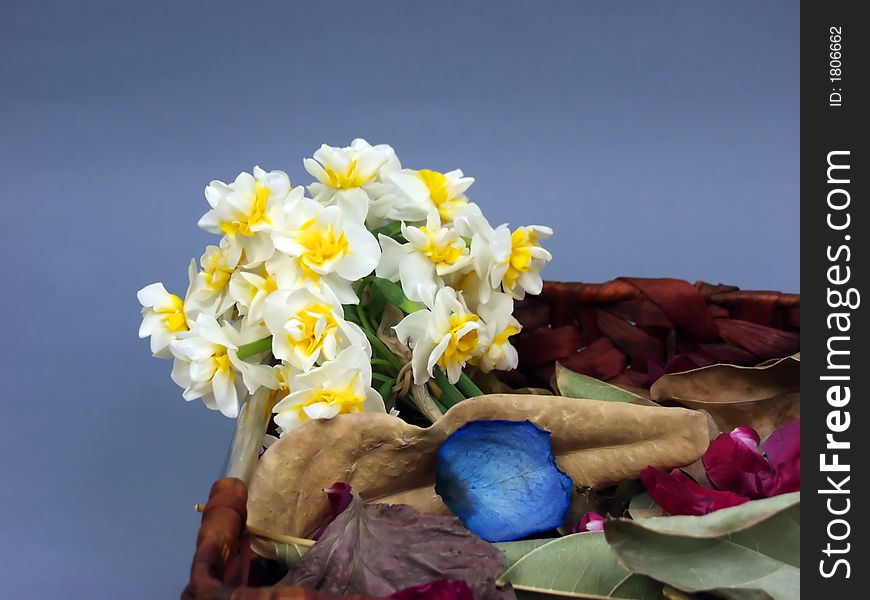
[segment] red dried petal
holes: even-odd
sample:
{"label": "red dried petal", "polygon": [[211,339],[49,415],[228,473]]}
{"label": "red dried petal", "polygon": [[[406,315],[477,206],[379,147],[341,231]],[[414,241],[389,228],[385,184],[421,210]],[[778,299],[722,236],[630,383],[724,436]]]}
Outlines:
{"label": "red dried petal", "polygon": [[389,596],[390,600],[474,600],[472,592],[468,585],[463,581],[458,581],[443,579],[406,588],[398,591]]}
{"label": "red dried petal", "polygon": [[640,479],[645,486],[651,498],[666,511],[672,515],[703,515],[720,509],[738,505],[748,502],[748,498],[731,492],[711,490],[701,486],[680,470],[674,470],[669,474],[649,465],[641,472]]}
{"label": "red dried petal", "polygon": [[727,434],[720,434],[709,446],[702,459],[709,480],[718,489],[732,492],[753,499],[768,497],[766,491],[774,484],[776,474],[765,458],[744,443]]}

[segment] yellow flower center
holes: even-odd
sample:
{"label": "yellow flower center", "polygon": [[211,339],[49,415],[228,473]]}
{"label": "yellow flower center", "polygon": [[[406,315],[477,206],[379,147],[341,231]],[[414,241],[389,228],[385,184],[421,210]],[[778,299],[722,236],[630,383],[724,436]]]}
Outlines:
{"label": "yellow flower center", "polygon": [[442,222],[448,222],[452,220],[454,211],[456,207],[468,203],[463,199],[458,199],[451,196],[447,179],[445,175],[439,172],[425,169],[418,171],[418,177],[422,181],[429,191],[431,199],[438,209]]}
{"label": "yellow flower center", "polygon": [[338,324],[331,306],[318,303],[310,305],[295,315],[294,320],[295,330],[287,333],[289,345],[295,348],[301,348],[306,357],[320,352],[327,337],[336,331]]}
{"label": "yellow flower center", "polygon": [[344,172],[337,172],[326,166],[323,167],[328,179],[328,186],[335,189],[348,189],[360,187],[369,182],[373,178],[374,173],[366,175],[358,171],[358,167],[357,160],[352,160]]}
{"label": "yellow flower center", "polygon": [[261,223],[269,224],[270,222],[266,215],[267,206],[271,190],[260,182],[256,182],[255,187],[255,196],[251,206],[250,211],[243,219],[230,221],[225,221],[220,223],[220,228],[226,235],[233,236],[239,234],[248,237],[252,237],[255,233],[250,228]]}
{"label": "yellow flower center", "polygon": [[250,285],[250,298],[249,302],[252,302],[256,296],[260,291],[264,291],[268,295],[277,290],[277,284],[273,278],[268,273],[264,267],[261,271],[260,275],[264,280],[263,286],[259,288],[255,285]]}
{"label": "yellow flower center", "polygon": [[450,331],[451,337],[445,350],[439,359],[438,364],[446,369],[449,364],[455,363],[464,364],[476,352],[479,342],[477,328],[473,328],[460,336],[459,331],[469,322],[474,322],[478,321],[477,315],[471,314],[462,315],[452,314],[450,317]]}
{"label": "yellow flower center", "polygon": [[207,285],[213,292],[219,292],[223,290],[228,283],[234,270],[227,266],[225,258],[223,254],[220,250],[216,250],[208,253],[202,266],[202,272]]}
{"label": "yellow flower center", "polygon": [[324,403],[330,406],[339,406],[339,414],[350,414],[363,412],[365,398],[357,395],[353,390],[352,384],[343,390],[327,389],[319,389],[305,402],[294,407],[301,421],[305,422],[309,420],[308,416],[304,413],[304,408],[318,403]]}
{"label": "yellow flower center", "polygon": [[302,225],[296,237],[296,241],[305,248],[305,252],[300,256],[301,265],[307,276],[315,281],[319,280],[320,274],[314,269],[321,268],[325,264],[334,260],[348,253],[348,241],[342,231],[337,237],[331,228],[318,228],[314,226],[316,222],[316,218],[308,221]]}
{"label": "yellow flower center", "polygon": [[464,243],[461,249],[455,245],[448,243],[439,244],[435,238],[424,225],[423,226],[419,229],[427,235],[427,245],[420,251],[426,256],[436,265],[441,264],[452,265],[462,258],[463,254],[462,249],[465,248]]}
{"label": "yellow flower center", "polygon": [[216,365],[216,372],[229,372],[231,379],[233,374],[229,357],[227,354],[226,349],[221,349],[212,356],[214,360]]}
{"label": "yellow flower center", "polygon": [[162,321],[165,328],[176,333],[189,330],[189,328],[184,311],[184,304],[182,299],[178,296],[174,294],[169,294],[166,305],[159,307],[155,307],[155,312],[161,315]]}
{"label": "yellow flower center", "polygon": [[513,326],[508,326],[494,337],[492,344],[495,346],[502,345],[506,343],[510,337],[519,333],[521,330]]}
{"label": "yellow flower center", "polygon": [[523,273],[530,270],[532,266],[532,259],[531,252],[532,248],[539,246],[535,230],[519,228],[511,234],[511,243],[512,247],[510,256],[508,260],[508,268],[504,277],[504,281],[508,288],[512,288],[521,275]]}
{"label": "yellow flower center", "polygon": [[275,404],[290,394],[292,392],[289,381],[293,373],[293,368],[283,362],[282,364],[273,368],[273,373],[277,380],[278,384],[278,388],[272,391],[270,401],[267,405],[265,414],[271,414]]}

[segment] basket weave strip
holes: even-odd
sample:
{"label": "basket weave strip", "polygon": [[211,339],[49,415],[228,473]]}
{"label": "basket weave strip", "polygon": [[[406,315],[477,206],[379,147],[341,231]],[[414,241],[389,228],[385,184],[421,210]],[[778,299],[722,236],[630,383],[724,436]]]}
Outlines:
{"label": "basket weave strip", "polygon": [[694,284],[678,279],[621,278],[601,284],[546,282],[541,295],[519,303],[515,313],[525,330],[512,339],[520,356],[520,371],[509,378],[515,385],[548,385],[557,361],[573,370],[604,380],[636,386],[643,385],[653,364],[662,367],[678,355],[687,355],[700,365],[722,362],[750,365],[799,352],[800,295],[768,291],[742,291],[735,287],[698,282]]}
{"label": "basket weave strip", "polygon": [[[246,518],[247,488],[241,480],[234,478],[223,478],[213,484],[208,502],[204,508],[189,583],[182,593],[182,600],[339,600],[339,596],[317,592],[294,586],[284,586],[248,587],[248,575],[251,571],[251,563],[254,558],[250,551],[245,551],[248,546],[248,539],[243,535]],[[365,596],[345,596],[340,598],[352,600],[376,600]]]}

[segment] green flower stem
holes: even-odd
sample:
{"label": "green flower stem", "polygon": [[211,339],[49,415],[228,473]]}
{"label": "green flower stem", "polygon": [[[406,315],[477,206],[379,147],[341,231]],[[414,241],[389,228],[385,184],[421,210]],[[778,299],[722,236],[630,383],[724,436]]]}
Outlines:
{"label": "green flower stem", "polygon": [[379,366],[386,367],[390,374],[395,375],[398,373],[393,367],[393,363],[388,360],[380,358],[372,358],[370,361],[373,366]]}
{"label": "green flower stem", "polygon": [[484,395],[484,392],[464,373],[462,373],[456,387],[464,394],[466,398],[470,398]]}
{"label": "green flower stem", "polygon": [[[376,334],[376,329],[372,325],[372,324],[367,315],[365,310],[362,305],[357,305],[356,308],[362,327]],[[363,291],[366,286],[363,286]]]}
{"label": "green flower stem", "polygon": [[388,361],[397,372],[402,368],[401,362],[377,336],[376,334],[363,327],[363,331],[371,344],[375,351]]}
{"label": "green flower stem", "polygon": [[[381,396],[386,404],[391,396],[393,388],[395,384],[395,379],[391,378],[387,378],[379,387],[378,392]],[[386,407],[390,409],[390,406]]]}
{"label": "green flower stem", "polygon": [[424,307],[412,301],[406,297],[401,287],[397,284],[388,280],[376,277],[372,277],[371,281],[385,299],[389,303],[394,305],[406,314],[410,314],[424,308]]}
{"label": "green flower stem", "polygon": [[446,413],[448,409],[448,407],[443,404],[440,400],[441,399],[433,399],[436,405],[442,413]]}
{"label": "green flower stem", "polygon": [[436,367],[433,371],[435,382],[441,390],[441,395],[438,399],[447,409],[466,399],[466,397],[452,384],[448,380],[444,373],[440,368]]}
{"label": "green flower stem", "polygon": [[402,364],[399,360],[379,338],[371,328],[370,324],[366,325],[367,321],[363,321],[361,317],[363,312],[357,305],[347,305],[345,308],[346,314],[355,322],[359,324],[362,330],[371,344],[375,352],[388,362],[397,372],[402,368]]}
{"label": "green flower stem", "polygon": [[395,382],[395,379],[381,373],[373,372],[372,375],[372,379],[383,383],[390,382]]}
{"label": "green flower stem", "polygon": [[240,346],[237,351],[238,358],[243,360],[261,353],[271,350],[272,346],[272,335],[259,340]]}

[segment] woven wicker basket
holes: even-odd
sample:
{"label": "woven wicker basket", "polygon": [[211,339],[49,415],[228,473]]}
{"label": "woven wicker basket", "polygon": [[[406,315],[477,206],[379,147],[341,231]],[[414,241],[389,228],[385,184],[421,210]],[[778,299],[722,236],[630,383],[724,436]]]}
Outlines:
{"label": "woven wicker basket", "polygon": [[[698,365],[713,363],[754,364],[799,352],[800,295],[766,291],[742,291],[735,287],[670,279],[621,278],[602,284],[546,282],[542,294],[518,304],[515,314],[525,330],[513,339],[520,356],[520,368],[505,376],[513,386],[548,386],[556,362],[593,377],[635,387],[643,387],[651,367],[661,368],[676,356],[687,355]],[[215,482],[204,510],[188,585],[182,598],[202,600],[260,600],[284,598],[323,598],[327,596],[294,587],[272,585],[281,575],[273,564],[257,559],[250,549],[245,529],[247,490],[242,480],[228,477]]]}

